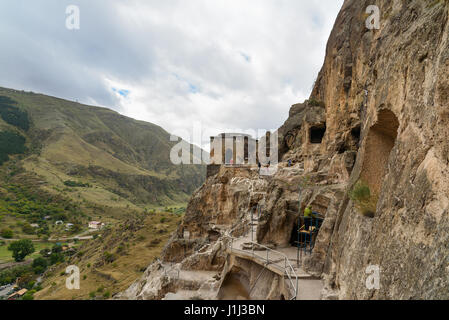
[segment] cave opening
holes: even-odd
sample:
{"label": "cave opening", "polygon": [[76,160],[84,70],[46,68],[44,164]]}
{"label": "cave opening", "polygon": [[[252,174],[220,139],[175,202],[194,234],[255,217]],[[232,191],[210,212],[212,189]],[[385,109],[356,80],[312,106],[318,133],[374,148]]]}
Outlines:
{"label": "cave opening", "polygon": [[360,125],[355,127],[351,129],[351,135],[356,142],[357,144],[358,145],[360,141],[361,133],[361,129]]}
{"label": "cave opening", "polygon": [[243,269],[234,266],[228,274],[226,275],[218,293],[217,298],[220,300],[250,300],[250,282],[249,277]]}
{"label": "cave opening", "polygon": [[338,154],[344,154],[347,150],[348,152],[348,149],[346,145],[344,144],[342,144],[338,149]]}
{"label": "cave opening", "polygon": [[399,122],[396,116],[392,111],[384,109],[379,112],[377,121],[369,130],[367,137],[364,157],[361,175],[361,180],[368,185],[372,197],[378,198],[380,193],[383,181],[388,172],[388,162],[397,137]]}
{"label": "cave opening", "polygon": [[208,239],[210,242],[214,242],[218,240],[221,234],[217,231],[213,230],[209,230],[208,233]]}
{"label": "cave opening", "polygon": [[310,127],[310,143],[315,144],[321,144],[324,138],[326,131],[326,127],[325,123],[324,125]]}
{"label": "cave opening", "polygon": [[293,226],[293,228],[291,232],[290,242],[291,246],[296,247],[297,247],[298,235],[298,224],[296,221]]}

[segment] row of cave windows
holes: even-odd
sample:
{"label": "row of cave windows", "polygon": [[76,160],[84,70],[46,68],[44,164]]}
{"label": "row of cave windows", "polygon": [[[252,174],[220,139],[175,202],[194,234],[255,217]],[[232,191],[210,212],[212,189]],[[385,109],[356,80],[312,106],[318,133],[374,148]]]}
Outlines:
{"label": "row of cave windows", "polygon": [[[321,144],[324,138],[326,131],[326,126],[324,123],[324,126],[316,127],[311,127],[309,137],[311,145],[312,144]],[[225,152],[225,163],[229,164],[231,163],[231,159],[233,159],[233,153],[232,149],[227,149]],[[248,150],[245,150],[245,155],[244,153],[245,160],[248,156]],[[247,142],[245,139],[245,146]],[[269,156],[268,152],[266,156]]]}
{"label": "row of cave windows", "polygon": [[[321,144],[324,138],[326,131],[326,124],[324,124],[324,125],[312,127],[310,129],[309,139],[311,144]],[[360,139],[361,131],[360,127],[359,126],[352,129],[351,132],[352,137],[356,140],[357,144],[358,144]],[[230,163],[230,162],[233,157],[233,153],[231,149],[227,149],[226,151],[225,158],[225,163]],[[248,156],[248,150],[245,150],[245,160]],[[246,139],[244,143],[247,143]],[[346,150],[341,150],[344,151],[340,153],[342,153]]]}

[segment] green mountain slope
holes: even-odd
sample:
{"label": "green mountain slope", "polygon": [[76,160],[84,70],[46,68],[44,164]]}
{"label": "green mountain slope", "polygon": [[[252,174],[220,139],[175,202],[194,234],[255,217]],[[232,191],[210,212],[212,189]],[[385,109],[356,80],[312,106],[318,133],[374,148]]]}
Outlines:
{"label": "green mountain slope", "polygon": [[[205,165],[192,165],[176,166],[172,164],[169,158],[170,151],[175,142],[170,142],[170,135],[160,127],[153,124],[128,118],[108,109],[83,105],[77,103],[43,95],[8,89],[0,88],[0,141],[17,141],[13,144],[4,142],[0,148],[0,164],[4,163],[3,172],[13,164],[22,170],[22,177],[31,176],[39,180],[39,189],[51,193],[62,193],[66,196],[75,200],[106,206],[133,207],[146,207],[169,206],[186,202],[191,193],[203,182],[205,175]],[[72,182],[70,193],[67,187]],[[24,139],[25,143],[17,144]],[[88,184],[89,188],[81,187]]]}

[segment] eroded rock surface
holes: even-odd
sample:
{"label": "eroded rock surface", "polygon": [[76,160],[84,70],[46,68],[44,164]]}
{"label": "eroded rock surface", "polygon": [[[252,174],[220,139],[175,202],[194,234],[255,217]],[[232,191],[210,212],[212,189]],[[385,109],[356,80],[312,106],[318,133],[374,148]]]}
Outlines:
{"label": "eroded rock surface", "polygon": [[[449,193],[448,118],[449,30],[448,17],[449,5],[447,1],[378,1],[382,17],[380,29],[371,31],[365,28],[365,4],[361,1],[346,0],[329,39],[325,63],[319,75],[310,101],[317,101],[325,106],[326,133],[319,147],[307,145],[308,132],[289,125],[288,141],[302,141],[302,144],[288,143],[282,158],[298,161],[312,185],[306,184],[302,191],[302,204],[313,204],[315,194],[328,198],[326,217],[313,254],[303,262],[309,272],[320,274],[327,282],[325,296],[330,298],[353,299],[447,299],[449,295]],[[284,176],[282,170],[269,186],[266,210],[264,214],[265,227],[258,230],[258,241],[286,245],[286,231],[293,221],[295,187],[302,175]],[[362,215],[347,193],[360,180],[364,180],[378,199],[373,217]],[[380,290],[371,290],[366,287],[367,270],[368,266],[378,266],[380,270]],[[302,107],[294,106],[287,124]]]}
{"label": "eroded rock surface", "polygon": [[[340,299],[447,299],[449,295],[449,166],[448,140],[449,44],[449,3],[445,1],[378,1],[382,17],[380,30],[366,30],[360,15],[365,9],[363,3],[358,1],[345,1],[329,41],[325,64],[319,76],[313,95],[324,101],[327,107],[329,136],[339,133],[346,123],[359,115],[362,125],[361,144],[350,180],[350,185],[361,178],[366,179],[372,190],[378,189],[379,197],[374,218],[362,217],[346,195],[338,209],[324,271],[330,278],[330,286],[338,290]],[[380,267],[380,290],[370,290],[365,286],[366,268],[372,264]],[[351,69],[351,85],[345,85],[345,70]]]}
{"label": "eroded rock surface", "polygon": [[[380,30],[368,30],[365,25],[367,3],[359,0],[346,0],[338,16],[328,43],[324,65],[318,77],[310,99],[292,107],[289,118],[279,130],[281,163],[275,176],[261,179],[255,170],[221,168],[218,174],[211,176],[192,198],[183,223],[166,247],[163,257],[164,262],[179,263],[184,269],[216,271],[222,296],[227,294],[226,285],[235,288],[236,283],[242,284],[237,290],[244,299],[249,297],[282,299],[283,285],[272,285],[277,277],[270,275],[258,283],[254,294],[251,286],[256,267],[230,257],[226,251],[226,235],[240,236],[247,231],[249,210],[256,204],[263,208],[256,235],[258,242],[276,248],[291,246],[296,220],[307,204],[325,217],[312,254],[300,261],[308,272],[325,280],[324,299],[449,299],[449,141],[449,5],[448,1],[394,0],[377,0],[381,15]],[[156,281],[157,267],[151,266],[144,277],[129,289],[128,297],[160,297],[167,292],[167,285]],[[360,180],[366,184],[375,200],[373,212],[365,215],[348,194]],[[366,287],[367,270],[368,266],[378,266],[380,270],[380,289],[373,290]],[[157,293],[145,288],[145,280],[155,286]]]}
{"label": "eroded rock surface", "polygon": [[162,256],[162,263],[156,263],[150,266],[143,277],[137,281],[125,292],[115,298],[122,299],[162,299],[169,293],[175,294],[168,297],[181,297],[175,293],[183,292],[183,297],[191,297],[185,292],[193,289],[191,285],[186,287],[186,282],[182,282],[177,276],[168,279],[160,276],[166,273],[173,274],[180,270],[181,274],[189,271],[193,276],[196,271],[197,283],[205,272],[209,272],[211,285],[199,295],[194,295],[190,298],[213,299],[217,298],[218,288],[213,287],[222,280],[221,273],[225,266],[227,257],[226,248],[229,242],[229,236],[238,237],[248,232],[249,220],[248,214],[253,206],[263,198],[268,183],[266,179],[259,176],[257,168],[248,168],[238,169],[226,167],[222,167],[217,175],[208,178],[205,184],[194,194],[187,208],[185,218],[164,249]]}

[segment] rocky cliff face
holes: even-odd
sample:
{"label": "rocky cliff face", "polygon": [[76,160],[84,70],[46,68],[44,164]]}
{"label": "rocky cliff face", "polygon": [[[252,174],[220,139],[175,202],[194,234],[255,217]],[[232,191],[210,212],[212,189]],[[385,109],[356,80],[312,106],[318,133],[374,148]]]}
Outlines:
{"label": "rocky cliff face", "polygon": [[[323,271],[330,276],[330,286],[337,290],[340,298],[359,299],[425,299],[449,297],[448,239],[449,235],[449,159],[448,155],[449,67],[448,17],[449,5],[448,1],[379,1],[381,25],[379,30],[369,31],[365,27],[361,16],[368,5],[367,1],[345,1],[329,41],[326,60],[312,95],[325,102],[330,140],[350,129],[349,122],[360,118],[362,135],[356,163],[349,181],[351,187],[360,179],[364,180],[378,199],[373,218],[362,216],[346,194],[339,206]],[[380,290],[368,290],[365,285],[366,269],[370,265],[378,265],[380,269]]]}
{"label": "rocky cliff face", "polygon": [[[363,14],[369,3],[365,1],[346,1],[338,17],[328,44],[326,59],[312,94],[313,99],[325,105],[326,134],[319,151],[323,160],[307,146],[301,150],[292,145],[283,157],[302,158],[314,177],[321,171],[324,178],[323,184],[334,183],[332,188],[312,186],[303,188],[301,203],[313,204],[314,194],[330,199],[325,221],[312,256],[303,263],[310,271],[324,275],[328,280],[329,289],[334,290],[339,298],[351,299],[420,298],[447,298],[449,290],[448,239],[449,234],[448,213],[449,180],[447,131],[448,121],[448,84],[449,50],[448,1],[381,1],[379,5],[381,16],[381,28],[373,31],[366,29]],[[273,240],[282,246],[287,242],[281,225],[292,225],[291,219],[286,214],[293,198],[290,192],[298,182],[278,175],[279,183],[274,183],[267,196],[266,229],[259,229],[259,241]],[[363,216],[348,195],[358,180],[368,185],[375,200],[374,216]],[[371,265],[380,266],[380,290],[366,289],[366,268]],[[340,174],[341,189],[332,178],[332,173]],[[355,166],[352,160],[353,152],[357,152]],[[286,136],[296,134],[293,128]],[[293,120],[292,113],[287,123]],[[304,139],[307,133],[299,134]]]}
{"label": "rocky cliff face", "polygon": [[[164,250],[163,260],[168,262],[175,263],[181,262],[188,255],[198,251],[202,246],[209,246],[226,234],[237,236],[241,235],[246,229],[244,223],[248,218],[249,209],[260,201],[266,189],[267,181],[259,178],[257,170],[244,170],[222,167],[218,174],[208,179],[204,185],[193,196],[188,205],[185,218],[178,231]],[[219,258],[215,252],[211,261],[206,259],[206,263],[190,263],[189,269],[208,270],[221,270],[224,263],[223,253]],[[180,254],[181,248],[185,248],[185,254]],[[195,259],[201,258],[195,255]]]}
{"label": "rocky cliff face", "polygon": [[[358,299],[449,299],[449,130],[449,40],[449,1],[377,0],[381,16],[379,30],[368,30],[365,25],[369,1],[346,0],[337,19],[328,43],[325,61],[309,100],[292,107],[289,118],[279,131],[281,163],[275,176],[263,181],[249,171],[222,168],[218,174],[208,179],[206,183],[192,198],[183,224],[166,247],[164,261],[180,263],[189,268],[221,271],[227,258],[222,235],[229,233],[236,235],[244,232],[248,210],[257,203],[263,208],[256,236],[258,242],[275,247],[290,247],[298,217],[306,205],[326,216],[312,253],[301,261],[306,271],[327,280],[323,298]],[[380,270],[380,289],[368,289],[366,283],[368,266],[378,266]],[[367,198],[361,199],[357,189],[369,190]],[[182,236],[185,230],[189,230],[189,240]],[[276,294],[263,297],[279,298]],[[265,289],[273,285],[269,280]]]}
{"label": "rocky cliff face", "polygon": [[[161,299],[166,298],[167,293],[181,293],[178,298],[189,299],[189,292],[195,291],[194,298],[209,299],[216,299],[223,279],[221,273],[225,269],[227,257],[226,248],[229,242],[229,236],[238,237],[247,232],[250,219],[249,213],[251,208],[263,198],[268,182],[259,176],[257,168],[240,169],[229,167],[221,167],[217,174],[208,178],[203,186],[192,196],[186,211],[185,218],[166,246],[161,257],[161,261],[150,266],[143,277],[137,281],[125,292],[117,296],[118,299]],[[172,274],[181,269],[181,276]],[[183,276],[187,271],[189,277],[187,281]],[[266,296],[251,296],[261,299]],[[266,292],[261,287],[260,292]],[[227,296],[222,291],[221,296]],[[232,272],[236,269],[231,266]]]}
{"label": "rocky cliff face", "polygon": [[[344,3],[328,43],[326,59],[312,94],[312,98],[325,106],[326,134],[318,151],[303,143],[309,133],[290,129],[297,105],[292,108],[286,136],[298,136],[303,142],[302,149],[291,145],[283,155],[284,160],[291,158],[298,159],[306,166],[302,177],[313,177],[314,183],[302,187],[301,204],[311,204],[317,210],[327,214],[313,254],[303,262],[309,272],[320,274],[328,280],[328,291],[343,299],[417,299],[448,298],[449,276],[448,251],[449,221],[448,113],[449,109],[448,91],[449,44],[448,1],[380,1],[381,24],[379,30],[370,31],[365,26],[367,1],[348,1]],[[286,245],[285,234],[293,219],[287,215],[294,198],[291,194],[300,177],[284,178],[281,170],[267,194],[266,227],[259,230],[258,241],[275,241],[278,245]],[[369,187],[374,206],[370,215],[363,215],[350,194],[360,180]],[[370,290],[366,288],[367,266],[380,266],[380,290]],[[329,198],[328,206],[314,203],[314,196]]]}

